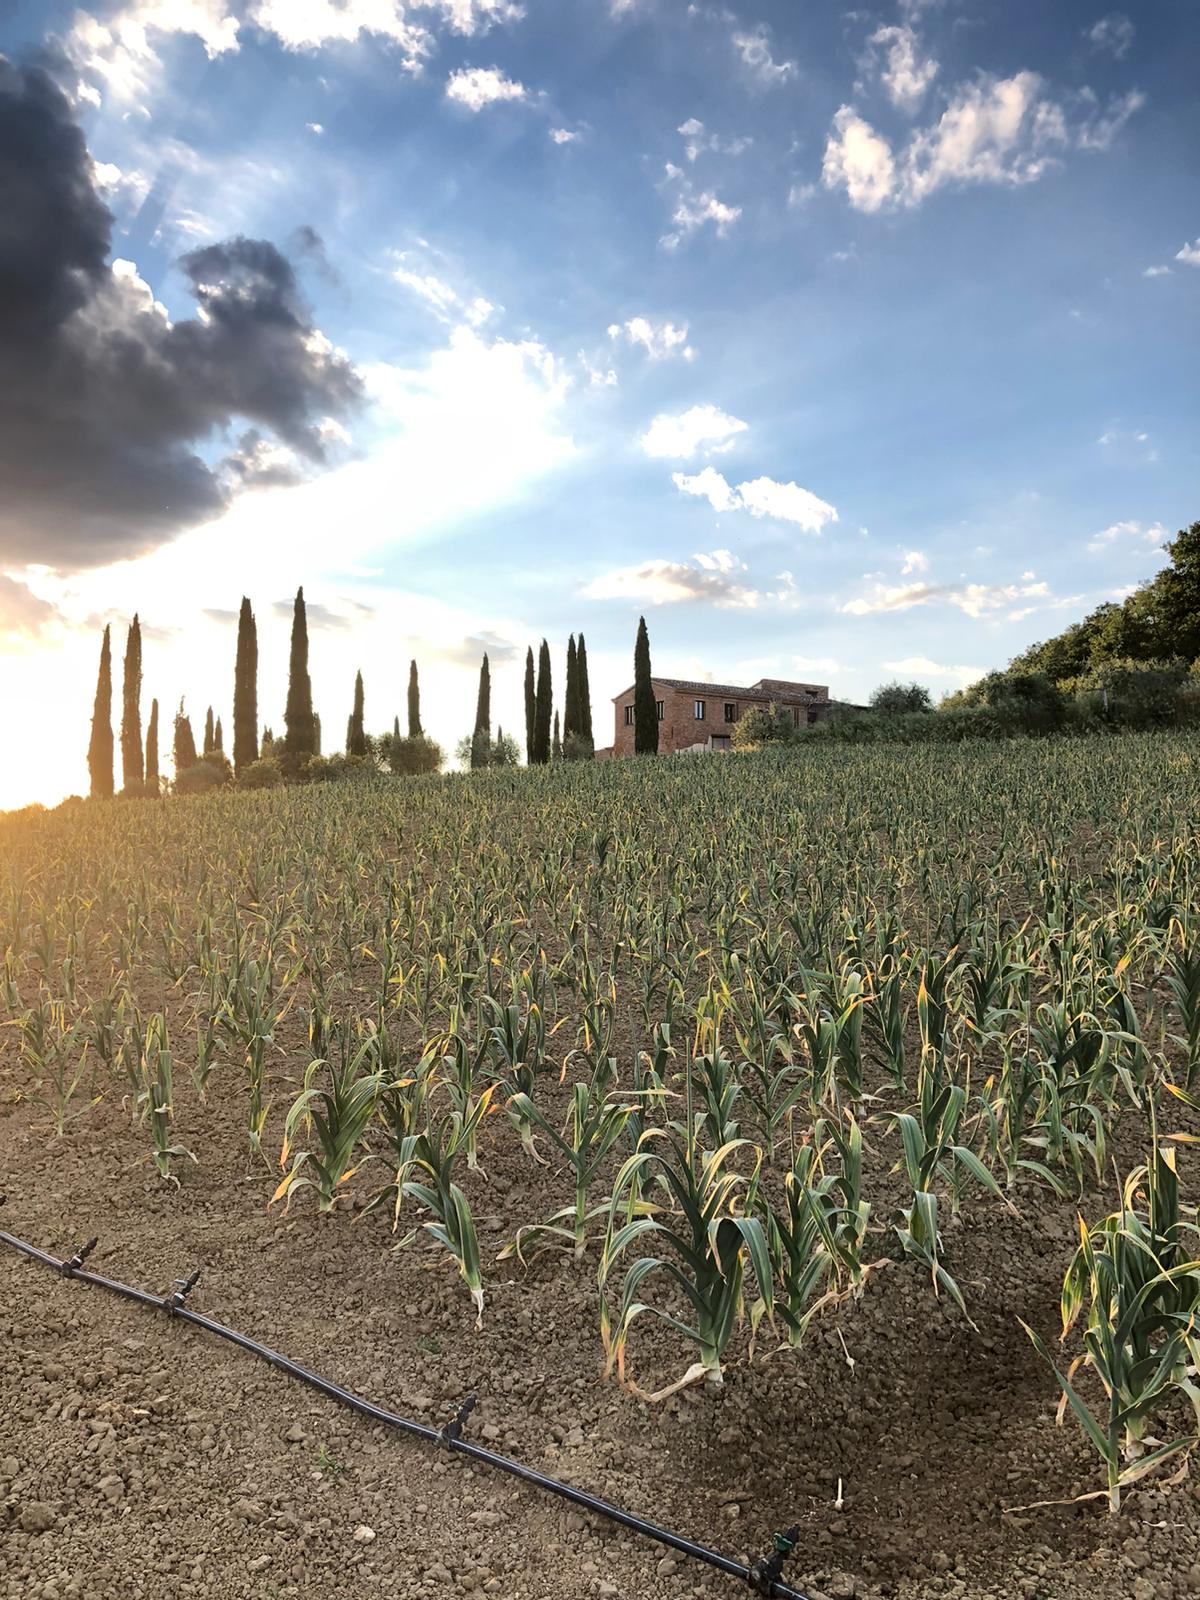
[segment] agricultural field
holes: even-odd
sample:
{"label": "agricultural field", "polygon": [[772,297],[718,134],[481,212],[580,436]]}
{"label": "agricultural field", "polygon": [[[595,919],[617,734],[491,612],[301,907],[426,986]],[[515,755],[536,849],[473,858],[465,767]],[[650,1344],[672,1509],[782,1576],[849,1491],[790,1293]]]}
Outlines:
{"label": "agricultural field", "polygon": [[[1162,735],[633,761],[148,801],[85,803],[0,819],[0,941],[5,1029],[0,1067],[0,1225],[61,1256],[96,1234],[95,1270],[161,1292],[200,1267],[192,1304],[388,1407],[438,1426],[473,1392],[472,1438],[742,1559],[769,1550],[774,1531],[799,1528],[784,1577],[811,1596],[1154,1600],[1200,1593],[1200,1512],[1189,1460],[1200,1416],[1200,1243],[1195,1214],[1200,1046],[1200,738]],[[0,1250],[0,1597],[131,1596],[723,1596],[732,1581],[515,1483],[372,1426],[243,1353]]]}

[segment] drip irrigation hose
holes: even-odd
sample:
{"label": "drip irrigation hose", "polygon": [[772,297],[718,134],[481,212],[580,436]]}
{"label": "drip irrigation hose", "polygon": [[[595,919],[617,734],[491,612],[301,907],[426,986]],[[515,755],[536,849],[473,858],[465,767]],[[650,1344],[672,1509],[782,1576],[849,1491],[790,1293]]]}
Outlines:
{"label": "drip irrigation hose", "polygon": [[757,1593],[783,1600],[809,1600],[804,1594],[781,1581],[782,1561],[792,1552],[799,1530],[795,1527],[774,1536],[771,1554],[753,1563],[735,1560],[528,1466],[463,1438],[462,1429],[477,1400],[471,1395],[440,1430],[393,1413],[315,1373],[251,1337],[189,1308],[185,1301],[199,1278],[199,1270],[176,1282],[175,1292],[162,1297],[85,1269],[84,1263],[99,1241],[91,1238],[69,1259],[59,1259],[15,1235],[0,1230],[0,1242],[63,1277],[89,1284],[189,1323],[258,1356],[277,1369],[371,1420],[497,1469],[741,1581]]}

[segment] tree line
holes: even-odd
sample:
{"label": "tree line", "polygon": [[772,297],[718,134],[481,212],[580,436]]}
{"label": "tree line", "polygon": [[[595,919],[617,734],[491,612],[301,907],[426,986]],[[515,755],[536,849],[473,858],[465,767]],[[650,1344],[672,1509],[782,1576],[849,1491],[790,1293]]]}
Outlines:
{"label": "tree line", "polygon": [[[345,770],[386,767],[399,776],[439,771],[445,754],[422,728],[418,662],[411,660],[407,690],[407,733],[402,733],[398,715],[389,734],[372,736],[365,727],[365,692],[361,670],[356,675],[343,755],[323,757],[320,718],[313,705],[306,606],[302,586],[294,599],[283,735],[277,738],[270,725],[259,731],[257,623],[249,598],[241,598],[234,671],[232,755],[226,753],[222,718],[207,708],[201,749],[197,749],[191,719],[182,700],[174,716],[171,746],[177,791],[186,792],[215,787],[233,780],[246,787],[265,787],[287,780],[340,775]],[[582,633],[568,638],[562,718],[554,707],[550,646],[543,637],[536,661],[530,646],[524,667],[525,759],[529,765],[593,759],[595,751],[586,641]],[[139,615],[128,626],[123,666],[120,735],[122,797],[160,794],[159,701],[153,698],[143,740],[141,717],[142,683],[142,641]],[[87,760],[92,798],[111,798],[116,792],[111,625],[103,633]],[[522,754],[516,740],[499,728],[492,737],[490,664],[486,652],[482,657],[473,731],[458,744],[457,755],[471,769],[518,765]],[[635,657],[638,697],[636,748],[640,754],[657,752],[658,736],[645,618],[639,620]]]}

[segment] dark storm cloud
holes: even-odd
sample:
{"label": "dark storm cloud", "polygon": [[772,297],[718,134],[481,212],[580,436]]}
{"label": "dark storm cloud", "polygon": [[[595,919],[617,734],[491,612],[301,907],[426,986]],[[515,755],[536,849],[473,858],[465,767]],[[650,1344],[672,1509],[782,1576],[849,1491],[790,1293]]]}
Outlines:
{"label": "dark storm cloud", "polygon": [[180,263],[202,314],[171,324],[135,275],[115,275],[109,264],[112,216],[95,191],[87,148],[65,96],[41,69],[19,69],[0,57],[0,361],[0,560],[79,568],[137,554],[218,513],[253,473],[243,438],[224,472],[196,454],[238,421],[264,429],[312,466],[327,460],[320,419],[349,411],[363,395],[357,372],[318,334],[290,263],[270,242],[240,237],[192,251]]}

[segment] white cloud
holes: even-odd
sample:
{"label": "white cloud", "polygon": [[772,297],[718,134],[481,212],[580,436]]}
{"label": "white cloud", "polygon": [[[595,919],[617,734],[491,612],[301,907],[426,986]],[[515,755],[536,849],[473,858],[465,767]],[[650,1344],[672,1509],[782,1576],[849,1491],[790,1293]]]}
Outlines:
{"label": "white cloud", "polygon": [[895,163],[889,143],[849,106],[843,105],[836,114],[823,158],[822,181],[826,188],[845,187],[852,207],[865,212],[875,212],[891,197],[895,183]]}
{"label": "white cloud", "polygon": [[986,668],[968,665],[942,665],[924,656],[918,655],[881,663],[885,670],[916,679],[925,678],[944,679],[957,683],[960,687],[976,681],[985,675]]}
{"label": "white cloud", "polygon": [[1186,242],[1176,254],[1174,259],[1186,264],[1200,267],[1200,237],[1192,243]]}
{"label": "white cloud", "polygon": [[692,406],[686,412],[676,415],[661,413],[655,416],[646,432],[640,438],[641,447],[648,456],[663,458],[689,459],[702,447],[709,449],[718,448],[732,441],[736,435],[747,431],[747,424],[710,404]]}
{"label": "white cloud", "polygon": [[1160,453],[1153,444],[1147,431],[1140,429],[1122,429],[1114,427],[1105,430],[1096,440],[1097,445],[1104,449],[1112,463],[1145,465],[1158,463]]}
{"label": "white cloud", "polygon": [[766,24],[760,24],[751,30],[733,32],[732,45],[744,64],[761,84],[772,86],[785,82],[797,72],[795,61],[776,61],[773,56],[770,41],[770,32]]}
{"label": "white cloud", "polygon": [[[971,583],[951,585],[921,582],[891,587],[875,581],[867,595],[858,597],[842,605],[842,613],[859,616],[881,613],[899,612],[938,603],[953,605],[975,620],[986,613],[1004,608],[1024,599],[1044,600],[1049,598],[1048,586],[1044,582],[1030,581],[1032,574],[1018,584],[994,585]],[[1022,616],[1036,607],[1027,607]]]}
{"label": "white cloud", "polygon": [[916,550],[910,550],[905,553],[904,559],[901,569],[901,574],[906,575],[927,571],[929,566],[928,558],[923,552]]}
{"label": "white cloud", "polygon": [[132,207],[140,206],[150,191],[150,181],[140,170],[125,171],[115,164],[93,162],[92,175],[96,186],[111,203],[113,197],[119,197],[122,202]]}
{"label": "white cloud", "polygon": [[1144,269],[1142,276],[1148,278],[1155,278],[1167,275],[1171,275],[1171,269],[1165,265],[1153,265]]}
{"label": "white cloud", "polygon": [[460,304],[459,296],[455,290],[432,273],[421,273],[401,265],[392,270],[395,280],[427,303],[445,320],[450,321],[450,315]]}
{"label": "white cloud", "polygon": [[578,354],[578,360],[588,377],[590,387],[595,388],[617,387],[619,382],[618,374],[612,367],[597,366],[584,350],[580,350]]}
{"label": "white cloud", "polygon": [[1136,520],[1125,520],[1114,523],[1091,538],[1087,543],[1088,552],[1099,553],[1123,540],[1130,539],[1152,546],[1159,546],[1167,537],[1167,530],[1160,521],[1147,526]]}
{"label": "white cloud", "polygon": [[1098,20],[1090,29],[1084,29],[1084,35],[1094,49],[1108,53],[1119,60],[1128,52],[1135,35],[1134,23],[1122,13],[1112,13]]}
{"label": "white cloud", "polygon": [[562,127],[557,127],[549,130],[548,138],[554,143],[560,146],[579,141],[580,136],[578,132]]}
{"label": "white cloud", "polygon": [[669,322],[655,324],[645,317],[635,316],[622,324],[612,323],[607,330],[610,339],[617,340],[623,335],[629,343],[642,346],[651,360],[659,360],[677,355],[690,362],[697,352],[688,343],[688,324],[678,326]]}
{"label": "white cloud", "polygon": [[317,122],[308,122],[305,127],[315,135],[323,135],[324,131],[323,125]]}
{"label": "white cloud", "polygon": [[714,510],[719,513],[725,513],[741,508],[740,495],[715,468],[708,466],[695,475],[676,473],[672,475],[672,483],[684,494],[707,499]]}
{"label": "white cloud", "polygon": [[463,105],[476,114],[490,104],[526,100],[526,90],[521,83],[507,78],[498,69],[477,67],[454,71],[448,79],[445,92],[447,99]]}
{"label": "white cloud", "polygon": [[[80,69],[96,76],[117,99],[132,101],[144,94],[160,62],[150,36],[157,34],[191,34],[200,40],[210,58],[238,48],[238,20],[230,14],[225,0],[133,0],[104,23],[82,10],[77,14],[63,45],[69,57]],[[95,105],[100,98],[93,85],[80,84],[81,95]]]}
{"label": "white cloud", "polygon": [[64,620],[55,605],[35,593],[28,584],[7,574],[0,574],[0,650],[4,650],[15,642],[39,638],[53,624]]}
{"label": "white cloud", "polygon": [[836,508],[794,483],[781,483],[765,476],[733,486],[715,468],[707,467],[697,475],[673,474],[672,483],[684,494],[706,499],[718,514],[743,510],[755,517],[789,522],[810,533],[820,533],[826,524],[839,520]]}
{"label": "white cloud", "polygon": [[426,27],[411,20],[404,0],[255,0],[249,11],[249,20],[277,37],[283,47],[295,50],[317,49],[331,42],[355,43],[364,32],[386,39],[401,49],[405,70],[417,72],[434,49],[434,38]]}
{"label": "white cloud", "polygon": [[819,533],[826,523],[839,520],[836,509],[793,482],[781,483],[764,476],[738,485],[738,492],[742,505],[753,516],[790,522],[811,533]]}
{"label": "white cloud", "polygon": [[997,183],[1019,184],[1037,179],[1046,171],[1050,151],[1062,147],[1067,137],[1061,109],[1041,95],[1041,79],[1033,72],[1020,72],[1008,79],[986,78],[959,89],[936,125],[916,134],[905,159],[904,200],[915,205],[944,184]]}
{"label": "white cloud", "polygon": [[[647,601],[655,605],[706,601],[722,609],[748,609],[756,606],[760,598],[758,592],[739,583],[729,574],[736,564],[728,552],[717,552],[713,556],[697,557],[695,564],[655,559],[615,570],[591,580],[581,592],[589,598]],[[730,567],[723,565],[726,557]]]}
{"label": "white cloud", "polygon": [[[1085,151],[1103,152],[1109,149],[1114,139],[1133,115],[1147,103],[1147,96],[1139,90],[1132,90],[1123,95],[1113,97],[1106,112],[1093,111],[1079,126],[1076,133],[1076,144]],[[1087,104],[1094,105],[1096,101],[1089,91],[1084,91],[1081,97]]]}
{"label": "white cloud", "polygon": [[680,168],[669,162],[665,168],[668,182],[676,185],[678,193],[672,220],[676,231],[665,234],[659,242],[665,249],[674,249],[707,223],[712,223],[717,237],[725,237],[733,224],[741,216],[741,208],[728,205],[709,190],[698,193]]}
{"label": "white cloud", "polygon": [[876,211],[889,202],[915,207],[942,187],[985,183],[1017,185],[1041,179],[1070,147],[1097,153],[1108,149],[1117,133],[1146,100],[1138,90],[1113,99],[1103,111],[1090,89],[1079,92],[1074,119],[1044,91],[1043,80],[1034,72],[1022,71],[1005,80],[988,75],[956,88],[938,121],[914,132],[899,152],[852,107],[843,105],[835,116],[824,154],[822,180],[827,188],[845,187],[851,205],[864,212]]}
{"label": "white cloud", "polygon": [[418,253],[410,250],[390,252],[396,264],[390,273],[394,280],[425,303],[441,321],[449,325],[461,320],[473,328],[479,328],[490,319],[496,310],[492,302],[481,295],[470,296],[461,292],[428,266],[425,252],[440,254],[421,240],[422,252]]}
{"label": "white cloud", "polygon": [[934,57],[921,55],[919,41],[913,29],[907,26],[885,26],[879,28],[867,41],[873,52],[886,50],[886,59],[880,74],[881,80],[892,103],[908,114],[915,113],[940,68]]}
{"label": "white cloud", "polygon": [[[412,18],[412,11],[436,12],[451,31],[468,37],[484,31],[494,23],[518,21],[525,13],[514,0],[250,0],[236,8],[229,0],[128,0],[124,6],[102,21],[85,12],[78,12],[66,41],[66,52],[80,69],[98,78],[118,99],[135,100],[145,94],[161,63],[155,47],[155,36],[190,35],[200,40],[210,58],[239,48],[239,18],[273,35],[286,49],[316,49],[332,42],[354,43],[363,33],[387,40],[401,49],[405,70],[418,72],[434,50],[436,39],[430,28]],[[100,97],[93,85],[81,82],[76,95],[98,105]]]}
{"label": "white cloud", "polygon": [[525,14],[523,6],[514,0],[436,0],[454,31],[467,36],[484,31],[494,23],[514,22],[522,19]]}
{"label": "white cloud", "polygon": [[737,156],[742,154],[753,145],[753,139],[749,137],[739,137],[723,142],[718,135],[707,134],[703,123],[693,116],[679,126],[676,131],[685,137],[685,156],[689,162],[695,162],[702,153],[709,152]]}

